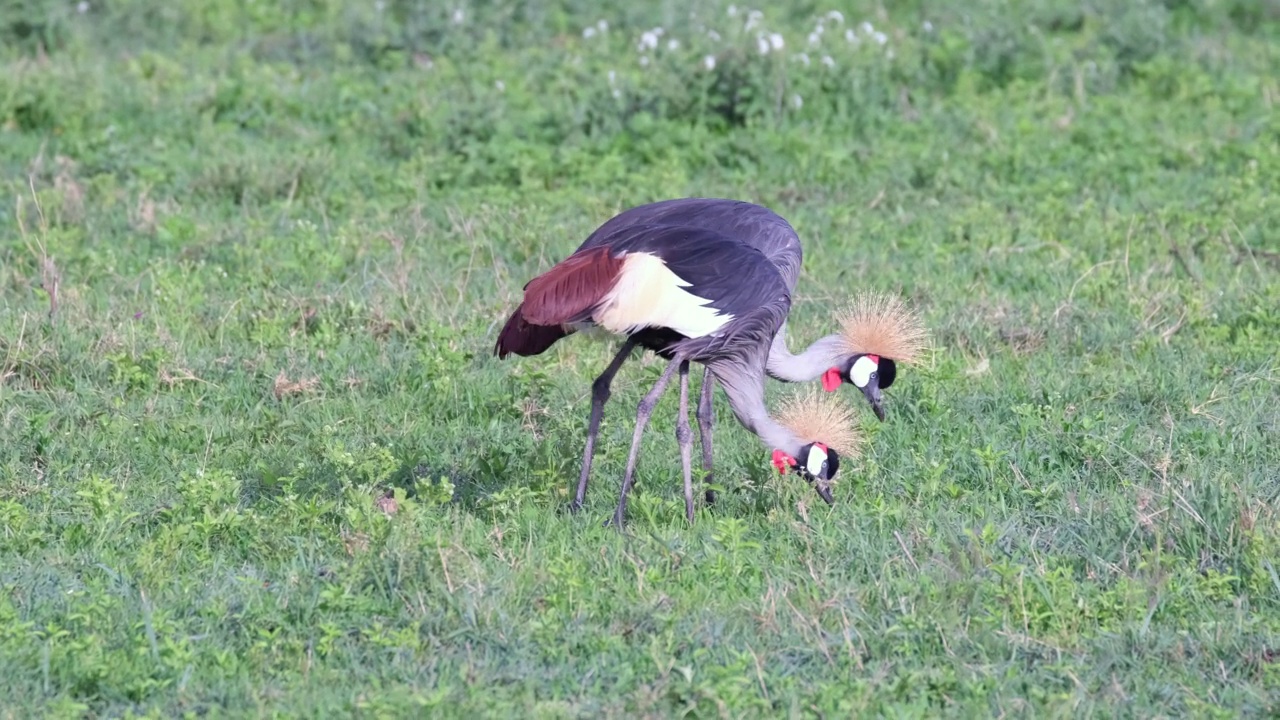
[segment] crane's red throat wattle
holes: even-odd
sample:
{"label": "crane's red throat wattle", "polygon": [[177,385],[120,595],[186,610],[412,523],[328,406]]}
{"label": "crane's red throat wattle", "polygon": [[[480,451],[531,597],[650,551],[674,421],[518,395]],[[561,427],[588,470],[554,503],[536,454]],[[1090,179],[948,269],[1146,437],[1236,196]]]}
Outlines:
{"label": "crane's red throat wattle", "polygon": [[772,464],[780,473],[785,475],[788,470],[795,465],[795,460],[781,450],[775,449],[772,454]]}
{"label": "crane's red throat wattle", "polygon": [[838,368],[832,367],[823,373],[821,380],[823,389],[828,392],[834,392],[842,382]]}

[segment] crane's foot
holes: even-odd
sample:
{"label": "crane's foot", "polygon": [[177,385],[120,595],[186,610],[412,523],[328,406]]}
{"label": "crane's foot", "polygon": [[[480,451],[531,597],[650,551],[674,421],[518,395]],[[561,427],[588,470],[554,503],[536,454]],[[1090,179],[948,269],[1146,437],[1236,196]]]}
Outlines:
{"label": "crane's foot", "polygon": [[718,498],[718,492],[711,487],[714,483],[714,475],[711,469],[705,467],[702,482],[706,487],[704,495],[707,505],[714,505]]}

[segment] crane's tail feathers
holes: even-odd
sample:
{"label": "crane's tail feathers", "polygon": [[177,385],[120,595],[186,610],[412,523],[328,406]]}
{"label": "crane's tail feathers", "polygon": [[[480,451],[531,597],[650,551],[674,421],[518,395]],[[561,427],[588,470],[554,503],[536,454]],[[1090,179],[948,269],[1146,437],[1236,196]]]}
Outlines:
{"label": "crane's tail feathers", "polygon": [[777,415],[778,421],[804,442],[821,442],[844,457],[855,458],[860,455],[864,438],[858,429],[852,408],[845,402],[831,394],[820,391],[813,386],[805,391],[795,394],[781,406]]}
{"label": "crane's tail feathers", "polygon": [[495,347],[495,354],[501,359],[512,353],[522,356],[536,355],[545,351],[561,338],[570,333],[562,325],[538,325],[529,323],[525,318],[523,303],[513,313],[499,333]]}
{"label": "crane's tail feathers", "polygon": [[849,354],[866,353],[877,355],[910,365],[918,360],[927,345],[928,333],[918,312],[909,308],[900,298],[887,294],[874,291],[863,291],[856,296],[839,316],[840,329]]}

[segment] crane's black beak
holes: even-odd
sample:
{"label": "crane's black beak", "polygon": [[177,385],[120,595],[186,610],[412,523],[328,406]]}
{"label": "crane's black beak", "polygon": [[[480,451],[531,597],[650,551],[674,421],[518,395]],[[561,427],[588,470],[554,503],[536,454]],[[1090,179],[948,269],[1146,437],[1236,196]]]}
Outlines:
{"label": "crane's black beak", "polygon": [[815,483],[815,487],[820,497],[830,506],[834,505],[834,499],[829,487],[824,483]]}
{"label": "crane's black beak", "polygon": [[863,389],[864,395],[870,403],[878,419],[883,422],[886,417],[882,404],[882,394],[878,383],[874,380]]}

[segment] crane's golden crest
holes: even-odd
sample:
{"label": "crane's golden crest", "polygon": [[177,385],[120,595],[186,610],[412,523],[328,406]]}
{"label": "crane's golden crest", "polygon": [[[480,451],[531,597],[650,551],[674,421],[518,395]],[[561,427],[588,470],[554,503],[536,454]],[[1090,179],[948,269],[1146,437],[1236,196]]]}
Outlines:
{"label": "crane's golden crest", "polygon": [[778,422],[786,427],[798,438],[805,442],[820,442],[833,449],[841,456],[853,458],[860,455],[863,438],[857,427],[854,414],[849,405],[833,395],[821,392],[816,388],[811,387],[807,390],[796,394],[782,404],[777,415]]}
{"label": "crane's golden crest", "polygon": [[918,313],[908,308],[899,297],[873,291],[865,291],[858,294],[838,317],[842,334],[850,354],[865,353],[876,355],[906,364],[915,362],[926,347],[928,334]]}

